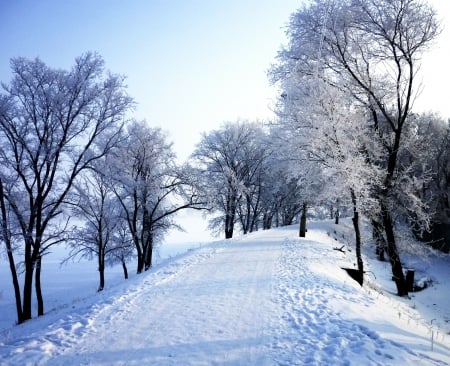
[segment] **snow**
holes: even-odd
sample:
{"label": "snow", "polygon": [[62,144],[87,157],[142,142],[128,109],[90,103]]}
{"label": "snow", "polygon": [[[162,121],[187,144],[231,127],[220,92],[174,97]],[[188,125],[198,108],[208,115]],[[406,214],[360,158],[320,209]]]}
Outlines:
{"label": "snow", "polygon": [[[60,269],[59,284],[64,283],[62,273],[70,272],[79,292],[67,288],[61,300],[62,287],[53,289],[61,298],[46,315],[17,326],[3,326],[0,336],[0,365],[309,365],[444,365],[450,363],[450,343],[448,309],[449,290],[447,285],[450,269],[449,256],[433,255],[420,270],[434,281],[425,291],[412,294],[411,299],[400,299],[393,294],[395,290],[385,263],[375,261],[367,247],[365,262],[369,272],[362,288],[340,268],[354,266],[354,253],[345,245],[345,253],[332,249],[347,244],[350,234],[348,224],[336,226],[329,222],[316,222],[309,226],[306,238],[297,238],[298,228],[294,226],[258,232],[226,241],[212,242],[162,260],[147,272],[123,282],[118,271],[111,271],[104,292],[94,293],[96,278],[87,285],[86,273],[77,272]],[[5,308],[5,296],[0,301],[2,316]],[[50,286],[47,296],[56,299]]]}

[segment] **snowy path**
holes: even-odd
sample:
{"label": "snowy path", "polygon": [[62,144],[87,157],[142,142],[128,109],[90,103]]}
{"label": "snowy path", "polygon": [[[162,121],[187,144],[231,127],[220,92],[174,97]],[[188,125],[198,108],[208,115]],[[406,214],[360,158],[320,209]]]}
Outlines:
{"label": "snowy path", "polygon": [[[255,364],[260,364],[258,357],[266,352],[260,351],[262,335],[267,323],[267,311],[262,309],[270,299],[272,273],[277,259],[275,246],[262,243],[256,248],[248,247],[219,249],[214,252],[199,258],[196,263],[173,273],[165,273],[165,278],[154,286],[144,281],[144,289],[138,291],[134,294],[127,294],[99,312],[93,320],[76,348],[84,356],[77,356],[79,362],[86,363],[100,359],[119,364],[171,364],[175,365],[211,362],[233,363],[240,359]],[[65,355],[61,359],[55,358],[54,363],[70,361],[72,356]],[[258,303],[258,309],[253,308]]]}
{"label": "snowy path", "polygon": [[267,365],[444,365],[450,362],[450,346],[436,343],[434,351],[430,351],[428,335],[420,329],[408,324],[391,311],[389,302],[379,301],[363,290],[338,267],[346,262],[327,242],[331,240],[320,230],[308,232],[308,240],[294,238],[296,231],[291,228],[255,233],[240,239],[203,247],[139,277],[124,290],[118,289],[98,303],[75,304],[70,309],[35,320],[23,326],[31,328],[26,337],[20,338],[11,333],[9,339],[0,349],[0,365]]}

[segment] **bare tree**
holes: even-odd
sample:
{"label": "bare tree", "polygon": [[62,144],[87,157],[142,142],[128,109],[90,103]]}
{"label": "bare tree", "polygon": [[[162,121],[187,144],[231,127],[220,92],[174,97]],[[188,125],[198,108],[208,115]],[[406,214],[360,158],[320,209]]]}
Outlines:
{"label": "bare tree", "polygon": [[[11,60],[13,79],[9,85],[3,83],[2,105],[8,104],[8,108],[3,108],[0,117],[0,175],[3,186],[2,207],[9,210],[9,227],[1,231],[6,241],[10,232],[19,232],[21,236],[24,268],[24,278],[22,311],[17,313],[19,324],[32,317],[32,295],[33,275],[37,300],[37,315],[43,315],[44,309],[41,282],[42,257],[51,246],[64,240],[64,232],[68,218],[64,206],[75,181],[80,173],[105,154],[114,146],[125,115],[132,105],[132,101],[124,91],[124,77],[105,73],[103,60],[96,54],[88,53],[76,59],[73,68],[69,71],[50,68],[39,59],[31,60],[16,58]],[[14,235],[14,240],[20,239]]]}

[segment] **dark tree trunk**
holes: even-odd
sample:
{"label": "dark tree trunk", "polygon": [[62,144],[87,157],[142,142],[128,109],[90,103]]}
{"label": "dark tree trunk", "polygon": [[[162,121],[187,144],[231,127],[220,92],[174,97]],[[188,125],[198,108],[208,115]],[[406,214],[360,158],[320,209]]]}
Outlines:
{"label": "dark tree trunk", "polygon": [[259,227],[260,213],[260,207],[261,189],[261,185],[259,185],[257,197],[256,201],[251,210],[252,214],[250,225],[250,232],[252,232],[257,231]]}
{"label": "dark tree trunk", "polygon": [[229,239],[233,237],[234,227],[236,216],[237,204],[239,200],[235,191],[232,187],[231,181],[228,188],[226,205],[225,220],[225,239]]}
{"label": "dark tree trunk", "polygon": [[0,204],[2,221],[2,226],[3,240],[5,243],[9,265],[12,278],[15,297],[16,308],[17,318],[17,323],[20,324],[24,321],[23,317],[21,300],[20,287],[17,274],[11,241],[8,226],[8,217],[6,211],[5,200],[2,182],[0,178]]}
{"label": "dark tree trunk", "polygon": [[140,242],[138,237],[137,235],[137,231],[135,231],[133,235],[133,240],[135,245],[137,258],[137,269],[136,273],[139,274],[143,272],[144,268],[144,259],[143,250],[141,246],[142,243]]}
{"label": "dark tree trunk", "polygon": [[104,250],[101,248],[99,248],[98,264],[99,276],[99,286],[97,291],[99,292],[103,290],[104,289],[105,281],[104,270],[105,272],[104,257]]}
{"label": "dark tree trunk", "polygon": [[31,319],[32,315],[31,307],[32,287],[32,283],[33,271],[31,267],[32,265],[26,262],[25,267],[26,267],[25,272],[23,290],[23,321],[25,321]]}
{"label": "dark tree trunk", "polygon": [[233,236],[234,227],[235,215],[236,208],[234,207],[234,203],[230,202],[227,206],[227,211],[225,215],[225,238],[228,239],[232,238]]}
{"label": "dark tree trunk", "polygon": [[336,205],[336,209],[334,213],[335,224],[337,225],[339,224],[340,214],[340,202],[341,201],[337,200]]}
{"label": "dark tree trunk", "polygon": [[253,232],[258,230],[259,222],[259,217],[256,211],[257,210],[253,210],[252,215],[252,217],[250,225],[250,232]]}
{"label": "dark tree trunk", "polygon": [[356,196],[352,188],[351,191],[351,195],[353,207],[353,216],[352,220],[354,228],[355,234],[356,249],[356,253],[357,265],[359,274],[361,281],[360,285],[362,286],[363,282],[364,267],[362,258],[361,247],[361,238],[359,224],[359,214],[357,210],[357,205]]}
{"label": "dark tree trunk", "polygon": [[251,232],[251,215],[252,217],[251,210],[251,199],[249,195],[246,195],[246,214],[243,221],[244,221],[243,229],[244,235],[250,232]]}
{"label": "dark tree trunk", "polygon": [[27,239],[26,247],[25,252],[25,271],[23,289],[23,301],[22,308],[23,322],[32,318],[32,293],[33,277],[35,265],[35,260],[34,256],[32,252],[32,239]]}
{"label": "dark tree trunk", "polygon": [[228,239],[232,238],[233,236],[234,228],[235,214],[234,210],[230,209],[232,210],[226,213],[225,224],[225,238]]}
{"label": "dark tree trunk", "polygon": [[153,223],[149,218],[146,226],[145,231],[143,238],[144,239],[143,244],[143,252],[144,270],[146,271],[152,266],[153,244],[154,244],[153,239]]}
{"label": "dark tree trunk", "polygon": [[97,291],[100,292],[104,289],[105,282],[104,271],[104,267],[100,267],[102,268],[99,268],[99,286]]}
{"label": "dark tree trunk", "polygon": [[122,266],[124,274],[124,278],[127,279],[128,279],[128,270],[126,264],[126,263],[123,259],[122,261]]}
{"label": "dark tree trunk", "polygon": [[270,229],[272,225],[272,221],[273,215],[270,213],[265,213],[263,217],[263,229],[266,230]]}
{"label": "dark tree trunk", "polygon": [[302,211],[300,221],[300,225],[299,236],[301,237],[305,237],[306,235],[306,216],[307,206],[306,202],[304,202],[302,207]]}
{"label": "dark tree trunk", "polygon": [[35,277],[35,285],[37,304],[37,312],[38,316],[43,316],[44,314],[44,307],[42,291],[41,284],[41,274],[42,262],[42,258],[39,254],[36,260]]}
{"label": "dark tree trunk", "polygon": [[144,262],[144,268],[146,272],[150,267],[151,269],[152,264],[153,246],[153,242],[150,242],[146,248]]}
{"label": "dark tree trunk", "polygon": [[381,223],[376,220],[372,220],[373,236],[374,239],[376,243],[376,253],[378,260],[383,261],[385,260],[385,256],[384,256],[387,245],[385,239],[383,235],[383,227]]}
{"label": "dark tree trunk", "polygon": [[144,268],[144,262],[142,257],[142,253],[140,256],[138,253],[137,258],[137,269],[136,273],[139,274],[143,272]]}
{"label": "dark tree trunk", "polygon": [[386,235],[387,243],[387,250],[392,269],[393,278],[396,284],[397,290],[397,294],[400,296],[404,296],[408,294],[408,292],[405,279],[401,262],[399,256],[395,241],[395,237],[394,233],[392,220],[387,210],[382,207],[382,214],[385,231]]}
{"label": "dark tree trunk", "polygon": [[231,239],[233,236],[233,227],[229,228],[228,227],[225,231],[225,239]]}
{"label": "dark tree trunk", "polygon": [[11,276],[12,274],[13,285],[15,297],[16,308],[17,318],[17,323],[19,324],[23,323],[24,320],[22,310],[21,300],[20,287],[19,283],[16,269],[14,259],[11,248],[7,248],[7,254],[10,268]]}

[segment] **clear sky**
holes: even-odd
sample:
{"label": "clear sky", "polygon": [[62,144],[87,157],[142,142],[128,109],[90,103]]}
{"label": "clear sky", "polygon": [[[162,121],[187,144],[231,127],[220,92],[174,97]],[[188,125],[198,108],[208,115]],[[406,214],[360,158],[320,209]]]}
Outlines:
{"label": "clear sky", "polygon": [[[0,0],[0,81],[9,82],[10,76],[9,58],[17,56],[38,57],[53,67],[70,68],[75,57],[87,51],[96,51],[104,57],[107,69],[127,76],[128,91],[138,104],[134,116],[139,119],[146,119],[151,126],[160,126],[168,131],[179,157],[183,159],[189,155],[200,138],[200,133],[219,126],[224,121],[242,119],[272,119],[271,109],[277,91],[269,85],[266,72],[285,38],[284,31],[290,14],[301,6],[301,0],[40,0]],[[445,116],[450,116],[450,100],[448,90],[450,83],[448,67],[450,52],[449,29],[445,29],[433,52],[426,58],[423,68],[424,90],[417,105],[420,109],[441,111]],[[450,13],[450,0],[430,0],[442,16]]]}
{"label": "clear sky", "polygon": [[200,138],[200,132],[218,127],[224,120],[249,119],[266,119],[271,117],[270,107],[275,95],[267,80],[266,72],[284,39],[284,28],[292,12],[299,7],[300,0],[50,0],[0,0],[0,81],[10,81],[9,59],[15,56],[38,57],[51,66],[69,68],[75,57],[87,51],[96,51],[105,58],[106,66],[111,72],[127,75],[128,92],[137,102],[136,118],[145,119],[153,126],[161,126],[168,131],[180,158],[188,156]]}

